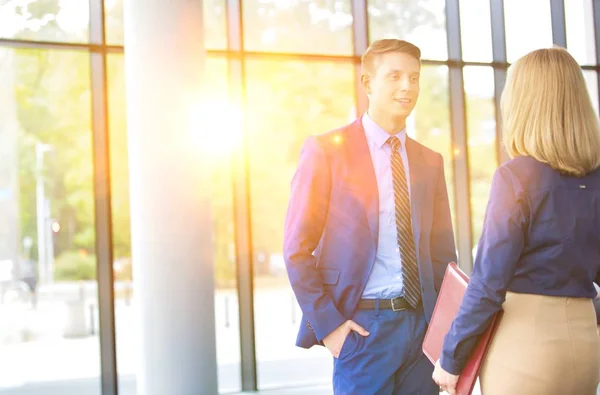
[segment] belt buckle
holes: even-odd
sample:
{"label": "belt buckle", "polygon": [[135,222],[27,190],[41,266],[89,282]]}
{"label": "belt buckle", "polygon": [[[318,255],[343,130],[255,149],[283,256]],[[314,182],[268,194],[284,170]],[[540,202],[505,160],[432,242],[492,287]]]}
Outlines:
{"label": "belt buckle", "polygon": [[391,304],[392,308],[392,312],[393,310],[394,312],[406,310],[406,308],[396,308],[394,301],[401,298],[397,297],[399,298],[396,298],[390,299]]}

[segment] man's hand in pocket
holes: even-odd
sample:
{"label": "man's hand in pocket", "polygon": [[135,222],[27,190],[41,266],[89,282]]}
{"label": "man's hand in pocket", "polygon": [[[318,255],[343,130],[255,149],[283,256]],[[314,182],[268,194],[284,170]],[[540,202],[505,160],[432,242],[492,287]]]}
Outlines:
{"label": "man's hand in pocket", "polygon": [[339,358],[339,355],[343,345],[350,331],[354,331],[363,336],[368,336],[369,332],[353,321],[352,320],[348,320],[337,328],[326,337],[323,339],[323,343],[335,358]]}

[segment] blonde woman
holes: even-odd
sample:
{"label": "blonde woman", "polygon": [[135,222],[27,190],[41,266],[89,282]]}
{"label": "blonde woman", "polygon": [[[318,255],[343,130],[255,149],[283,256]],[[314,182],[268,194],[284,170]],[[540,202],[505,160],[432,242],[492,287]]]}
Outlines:
{"label": "blonde woman", "polygon": [[598,121],[590,100],[580,67],[568,52],[559,48],[536,50],[518,60],[510,69],[501,104],[505,147],[513,159],[500,167],[495,173],[473,273],[459,312],[445,340],[441,357],[433,374],[434,381],[452,395],[459,376],[478,336],[484,331],[492,315],[503,307],[504,314],[480,374],[483,395],[549,395],[553,394],[594,395],[599,381],[600,351],[593,300],[597,293],[593,284],[600,279],[600,133]]}

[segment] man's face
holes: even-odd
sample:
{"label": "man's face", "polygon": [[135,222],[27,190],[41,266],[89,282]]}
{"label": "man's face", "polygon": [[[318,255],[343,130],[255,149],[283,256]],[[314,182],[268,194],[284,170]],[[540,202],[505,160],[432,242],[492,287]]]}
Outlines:
{"label": "man's face", "polygon": [[372,68],[369,72],[369,77],[366,83],[366,89],[370,102],[370,107],[379,112],[385,113],[391,116],[405,118],[409,116],[417,101],[419,93],[420,63],[417,59],[406,53],[393,52],[381,55],[376,58],[373,63]]}

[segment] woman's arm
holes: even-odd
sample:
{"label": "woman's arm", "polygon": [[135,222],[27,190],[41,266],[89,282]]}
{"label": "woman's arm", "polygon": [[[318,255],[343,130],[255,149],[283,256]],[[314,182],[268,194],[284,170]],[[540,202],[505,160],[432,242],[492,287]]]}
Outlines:
{"label": "woman's arm", "polygon": [[440,360],[441,368],[455,376],[461,373],[478,338],[487,328],[494,314],[500,310],[505,299],[506,291],[515,272],[517,264],[523,249],[526,226],[529,213],[527,200],[516,178],[508,168],[500,167],[494,176],[482,232],[472,275],[459,311],[445,339]]}
{"label": "woman's arm", "polygon": [[596,287],[597,293],[596,297],[593,301],[594,306],[595,308],[597,323],[598,326],[600,326],[600,294],[599,287],[595,284],[593,285]]}

